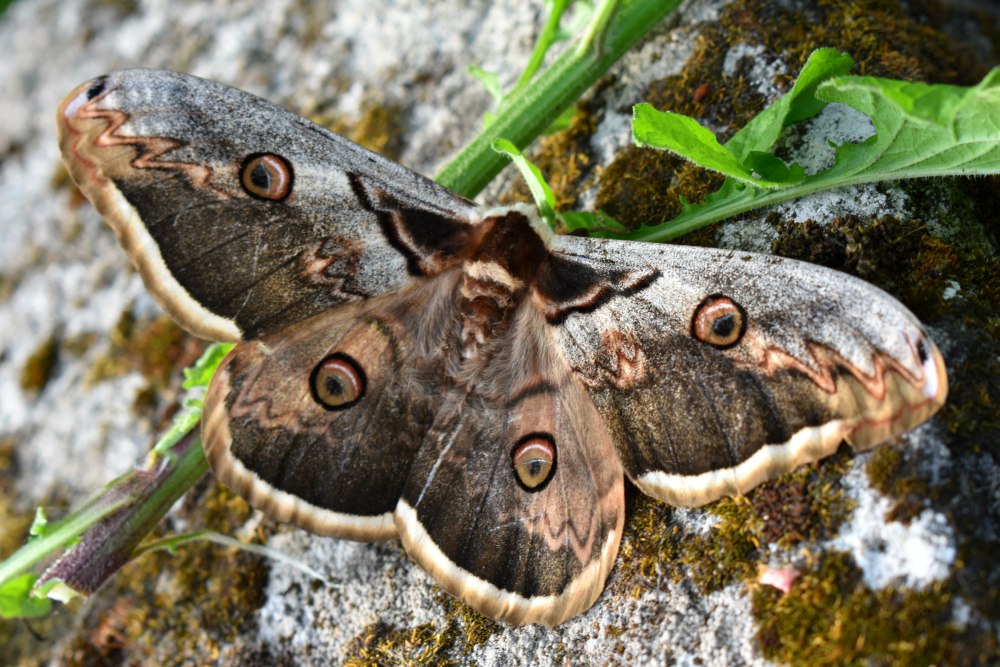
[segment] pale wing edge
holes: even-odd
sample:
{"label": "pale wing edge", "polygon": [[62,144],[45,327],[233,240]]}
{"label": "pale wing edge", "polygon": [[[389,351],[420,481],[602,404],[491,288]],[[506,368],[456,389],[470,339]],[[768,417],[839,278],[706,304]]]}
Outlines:
{"label": "pale wing edge", "polygon": [[526,597],[500,588],[476,576],[459,566],[440,549],[420,522],[415,509],[402,498],[395,509],[396,526],[404,547],[409,555],[445,590],[485,615],[515,625],[539,624],[552,627],[589,609],[601,594],[616,557],[622,533],[622,514],[615,529],[611,531],[601,548],[601,557],[590,562],[558,595]]}
{"label": "pale wing edge", "polygon": [[242,339],[243,334],[235,321],[212,312],[195,299],[177,280],[168,269],[158,245],[146,229],[138,212],[110,179],[100,176],[97,165],[80,152],[81,133],[70,126],[80,106],[88,102],[88,92],[93,82],[88,82],[66,97],[60,105],[57,114],[59,141],[67,168],[74,181],[102,216],[108,221],[154,299],[184,328],[196,336],[209,340],[235,342]]}

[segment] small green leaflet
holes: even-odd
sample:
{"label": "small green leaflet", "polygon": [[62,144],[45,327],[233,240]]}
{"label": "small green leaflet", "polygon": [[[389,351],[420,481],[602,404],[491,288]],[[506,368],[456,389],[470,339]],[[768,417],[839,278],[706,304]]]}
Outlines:
{"label": "small green leaflet", "polygon": [[170,429],[160,438],[152,451],[155,455],[169,456],[170,450],[198,425],[202,414],[202,396],[217,368],[228,353],[233,348],[233,344],[215,343],[208,347],[193,365],[184,369],[185,380],[181,386],[190,392],[184,402],[183,409],[174,416]]}
{"label": "small green leaflet", "polygon": [[518,169],[526,182],[538,208],[540,213],[550,227],[554,227],[556,215],[554,205],[554,194],[538,167],[526,159],[513,143],[505,139],[496,139],[491,144],[493,150],[509,157]]}
{"label": "small green leaflet", "polygon": [[626,229],[603,211],[589,212],[582,211],[572,212],[556,212],[554,195],[539,168],[528,160],[516,147],[513,143],[504,139],[496,139],[491,144],[492,149],[510,158],[526,182],[540,213],[548,225],[558,233],[570,233],[578,229],[595,230],[602,230],[610,232],[622,232]]}
{"label": "small green leaflet", "polygon": [[197,387],[207,387],[216,369],[223,359],[234,346],[233,344],[215,343],[209,346],[193,366],[184,369],[184,378],[183,389],[191,389]]}
{"label": "small green leaflet", "polygon": [[17,618],[36,618],[45,616],[51,612],[52,602],[44,597],[37,597],[31,593],[37,576],[31,573],[24,573],[9,580],[0,585],[0,618],[8,619]]}
{"label": "small green leaflet", "polygon": [[35,516],[29,530],[29,534],[30,538],[36,538],[45,536],[48,531],[49,522],[46,514],[43,508],[39,506],[36,510]]}

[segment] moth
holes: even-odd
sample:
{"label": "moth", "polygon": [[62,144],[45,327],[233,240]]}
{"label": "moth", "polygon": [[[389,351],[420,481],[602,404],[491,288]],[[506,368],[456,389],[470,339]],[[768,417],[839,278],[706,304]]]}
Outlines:
{"label": "moth", "polygon": [[99,77],[74,90],[60,105],[57,117],[62,155],[75,182],[113,228],[154,297],[187,330],[206,339],[238,342],[207,389],[202,435],[207,458],[218,479],[267,514],[319,534],[361,540],[400,538],[406,551],[447,591],[488,616],[514,624],[557,624],[590,608],[603,589],[622,537],[625,476],[645,493],[673,505],[696,506],[746,491],[765,480],[834,452],[844,440],[863,451],[925,421],[943,404],[948,386],[943,357],[914,316],[890,296],[863,281],[807,263],[734,251],[554,235],[528,206],[483,208],[398,165],[248,93],[183,74],[132,69]]}

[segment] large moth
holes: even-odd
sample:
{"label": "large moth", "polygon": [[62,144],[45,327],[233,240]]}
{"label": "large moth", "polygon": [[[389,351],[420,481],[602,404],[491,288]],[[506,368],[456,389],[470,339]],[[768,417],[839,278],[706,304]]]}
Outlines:
{"label": "large moth", "polygon": [[154,296],[178,322],[198,337],[238,342],[212,381],[206,399],[203,435],[206,456],[219,479],[268,515],[321,534],[363,540],[399,537],[408,553],[448,591],[489,616],[515,624],[557,624],[589,608],[603,589],[622,535],[625,475],[649,495],[675,505],[694,506],[746,491],[764,480],[834,452],[843,440],[864,451],[926,420],[943,403],[948,385],[942,357],[917,320],[893,298],[863,281],[806,263],[740,252],[553,235],[528,207],[482,208],[375,154],[250,94],[194,77],[161,71],[133,70],[102,76],[79,87],[59,106],[58,123],[63,157],[76,183],[109,222]]}

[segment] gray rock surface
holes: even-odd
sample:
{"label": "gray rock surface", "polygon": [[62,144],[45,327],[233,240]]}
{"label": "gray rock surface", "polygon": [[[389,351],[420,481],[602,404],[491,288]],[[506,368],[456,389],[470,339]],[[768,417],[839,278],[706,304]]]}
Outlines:
{"label": "gray rock surface", "polygon": [[[150,382],[138,369],[96,381],[88,378],[95,363],[117,350],[113,333],[124,312],[141,320],[159,312],[109,231],[89,205],[70,206],[68,188],[53,185],[61,172],[53,120],[56,105],[74,86],[105,71],[136,66],[181,70],[251,91],[303,114],[357,123],[370,102],[401,110],[399,161],[429,175],[476,132],[490,97],[465,69],[472,63],[499,73],[503,84],[513,83],[526,60],[542,17],[542,3],[511,0],[439,0],[435,2],[367,0],[178,3],[162,0],[137,3],[94,0],[20,0],[0,16],[0,39],[9,55],[1,71],[0,190],[8,194],[0,221],[0,436],[12,443],[15,478],[7,488],[14,511],[29,515],[37,503],[76,503],[139,460],[155,437],[157,414],[133,409]],[[211,635],[222,663],[338,664],[359,656],[366,631],[453,627],[461,637],[474,622],[444,604],[441,592],[395,543],[371,545],[320,538],[289,528],[271,528],[268,544],[321,571],[333,582],[325,587],[281,563],[270,563],[258,606],[245,611],[251,620],[237,635]],[[751,610],[753,583],[742,577],[713,592],[663,572],[652,578],[614,572],[607,591],[591,611],[555,629],[493,627],[477,642],[455,640],[434,657],[472,664],[766,665]],[[948,436],[934,420],[901,440],[905,459],[929,485],[953,482],[961,470],[974,470],[984,484],[964,489],[957,501],[982,504],[981,535],[955,523],[949,503],[927,502],[909,522],[892,519],[894,503],[873,486],[865,471],[867,455],[848,462],[841,488],[857,507],[837,533],[790,548],[764,544],[764,564],[803,568],[828,550],[848,553],[870,588],[931,589],[952,577],[974,538],[996,546],[1000,502],[992,442],[978,452]],[[629,141],[628,112],[652,82],[681,72],[705,27],[716,22],[727,3],[704,0],[686,3],[654,36],[623,59],[587,105],[602,112],[589,144],[595,172],[610,164]],[[904,186],[861,186],[778,207],[781,220],[829,222],[844,216],[919,218],[946,231],[952,223],[948,211],[963,200],[945,185],[934,209]],[[116,591],[106,589],[89,601],[58,612],[73,617],[34,646],[20,629],[13,657],[26,664],[83,662],[79,648],[112,613]],[[769,101],[781,93],[776,81],[797,72],[771,44],[747,43],[730,48],[724,65]],[[128,640],[107,659],[131,664],[146,661],[157,642],[182,648],[167,660],[198,662],[182,651],[205,639],[197,630],[168,627],[160,637]],[[715,231],[718,245],[768,251],[780,233],[763,212]],[[44,340],[88,340],[80,354],[61,351],[51,376],[39,392],[24,388],[20,375]],[[965,7],[950,15],[982,62],[995,57],[996,18]],[[957,597],[945,622],[1000,640],[988,606]],[[708,534],[715,519],[710,509],[670,512],[667,520],[688,535]],[[865,136],[865,121],[833,108],[820,119],[846,138]],[[933,330],[948,358],[963,364],[961,327],[952,320]],[[401,641],[380,658],[387,662],[420,662],[420,644]],[[808,142],[793,145],[817,169],[830,158],[825,145]],[[507,172],[483,195],[484,201],[501,194],[516,179]],[[171,559],[164,559],[157,587],[171,587]],[[597,193],[594,186],[580,195],[582,205],[592,205]],[[992,243],[995,233],[960,230],[951,237],[980,233]],[[983,391],[997,401],[995,383]],[[184,608],[162,612],[184,616]]]}

